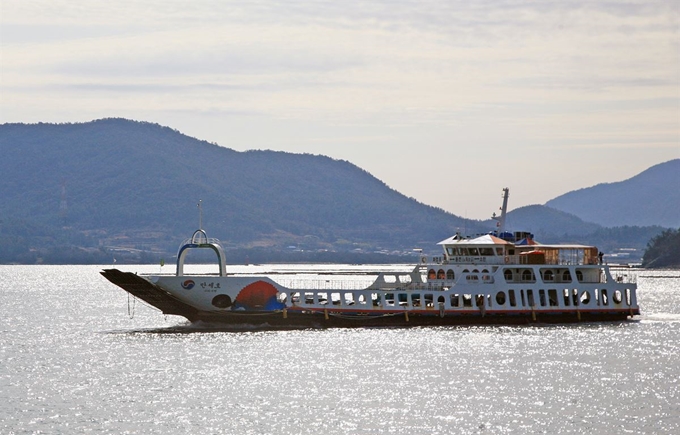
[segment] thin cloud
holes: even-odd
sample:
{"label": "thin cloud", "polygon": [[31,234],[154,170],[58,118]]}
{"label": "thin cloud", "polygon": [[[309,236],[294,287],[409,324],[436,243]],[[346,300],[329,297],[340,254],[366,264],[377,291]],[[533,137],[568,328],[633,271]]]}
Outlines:
{"label": "thin cloud", "polygon": [[[558,156],[569,177],[557,187],[559,195],[566,184],[584,188],[591,182],[576,163],[590,160],[589,149],[605,162],[607,150],[620,149],[620,157],[644,169],[663,157],[678,158],[680,122],[680,2],[660,0],[538,2],[517,0],[449,1],[440,0],[357,2],[283,2],[160,1],[47,0],[28,2],[3,2],[1,20],[0,121],[77,121],[116,115],[156,122],[223,144],[326,154],[355,162],[411,196],[452,211],[455,201],[444,183],[435,187],[393,169],[414,165],[414,150],[427,152],[429,164],[446,175],[451,162],[456,162],[456,178],[480,180],[480,189],[496,192],[498,186],[486,186],[475,168],[490,167],[489,156],[503,156],[497,174],[505,167],[523,167],[527,161],[553,162]],[[552,175],[550,165],[532,165],[536,178],[549,181]],[[524,173],[515,175],[522,188],[530,188],[536,181]],[[604,165],[598,176],[605,181],[611,165]]]}

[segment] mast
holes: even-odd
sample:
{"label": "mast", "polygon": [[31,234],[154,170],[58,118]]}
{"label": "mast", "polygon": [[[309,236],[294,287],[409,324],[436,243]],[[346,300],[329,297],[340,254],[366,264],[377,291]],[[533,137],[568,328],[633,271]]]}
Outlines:
{"label": "mast", "polygon": [[507,206],[509,194],[509,188],[505,187],[507,188],[503,188],[503,203],[501,209],[501,216],[496,216],[495,212],[491,218],[497,221],[497,231],[499,235],[505,231],[505,222],[507,211]]}
{"label": "mast", "polygon": [[202,200],[199,200],[198,204],[197,205],[199,212],[199,230],[202,230]]}

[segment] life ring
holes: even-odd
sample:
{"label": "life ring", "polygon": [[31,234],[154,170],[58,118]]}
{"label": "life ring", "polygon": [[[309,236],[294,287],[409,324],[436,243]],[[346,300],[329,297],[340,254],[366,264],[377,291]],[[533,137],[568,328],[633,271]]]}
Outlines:
{"label": "life ring", "polygon": [[509,262],[509,256],[505,256],[505,259],[504,260],[507,265]]}

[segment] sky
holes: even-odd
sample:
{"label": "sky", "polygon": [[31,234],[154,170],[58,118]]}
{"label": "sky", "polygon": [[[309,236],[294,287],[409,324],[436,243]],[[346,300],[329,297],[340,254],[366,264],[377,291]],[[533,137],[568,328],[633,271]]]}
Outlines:
{"label": "sky", "polygon": [[456,0],[324,1],[295,1],[129,0],[0,0],[0,123],[64,123],[118,117],[163,124],[185,134],[240,151],[258,149],[323,155],[353,163],[408,197],[470,219],[486,219],[501,206],[502,187],[510,188],[509,209],[545,202],[569,191],[628,179],[654,165],[680,157],[680,0],[588,1]]}

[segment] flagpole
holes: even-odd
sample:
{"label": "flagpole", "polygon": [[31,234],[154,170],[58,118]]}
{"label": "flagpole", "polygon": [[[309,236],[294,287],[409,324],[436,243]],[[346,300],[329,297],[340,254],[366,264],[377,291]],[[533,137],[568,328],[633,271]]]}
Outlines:
{"label": "flagpole", "polygon": [[202,205],[202,200],[199,200],[198,204],[197,204],[199,211],[199,230],[202,230],[202,208],[201,203]]}

